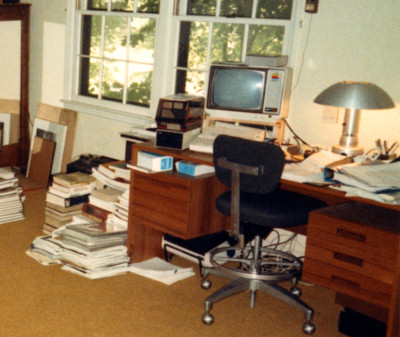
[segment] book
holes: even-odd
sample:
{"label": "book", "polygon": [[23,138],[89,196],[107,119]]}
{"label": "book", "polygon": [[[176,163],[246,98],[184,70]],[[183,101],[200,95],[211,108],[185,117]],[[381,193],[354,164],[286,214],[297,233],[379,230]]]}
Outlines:
{"label": "book", "polygon": [[103,209],[95,205],[89,203],[85,203],[82,209],[83,215],[88,216],[88,217],[93,219],[93,220],[97,219],[98,220],[103,221],[107,220],[111,212]]}
{"label": "book", "polygon": [[112,179],[106,176],[102,173],[96,168],[92,168],[92,176],[96,179],[98,180],[96,182],[99,186],[101,182],[102,187],[106,187],[107,186],[123,191],[129,189],[130,185],[129,181],[126,180],[119,177]]}
{"label": "book", "polygon": [[159,171],[164,171],[171,170],[172,168],[172,163],[173,161],[171,156],[168,156],[148,151],[139,151],[137,155],[137,166],[145,169],[149,169],[149,170],[158,172]]}
{"label": "book", "polygon": [[90,185],[82,185],[82,187],[85,186],[85,187],[88,186],[88,188],[72,192],[66,192],[59,189],[55,188],[52,186],[51,185],[48,189],[48,192],[66,198],[82,195],[89,194],[91,193],[92,189]]}
{"label": "book", "polygon": [[75,186],[89,184],[95,182],[96,179],[93,176],[77,171],[78,172],[60,174],[56,175],[53,176],[53,182],[66,187],[70,187]]}
{"label": "book", "polygon": [[89,201],[89,195],[91,194],[88,194],[77,196],[70,197],[66,198],[47,192],[46,195],[46,202],[49,202],[55,204],[59,206],[66,207],[73,206],[78,204],[82,204]]}
{"label": "book", "polygon": [[68,187],[53,182],[50,187],[53,189],[55,189],[61,191],[65,193],[73,194],[77,192],[86,191],[89,193],[91,192],[95,185],[95,182],[88,184],[81,185]]}
{"label": "book", "polygon": [[78,210],[82,210],[82,204],[78,204],[65,207],[63,206],[61,206],[51,202],[52,201],[46,201],[46,207],[61,213],[67,213],[72,212]]}
{"label": "book", "polygon": [[202,164],[183,160],[176,162],[176,166],[177,172],[185,174],[192,176],[196,176],[209,173],[214,173],[216,169],[212,166]]}
{"label": "book", "polygon": [[5,179],[11,179],[15,178],[15,171],[14,173],[11,169],[11,167],[1,167],[0,170],[0,178]]}
{"label": "book", "polygon": [[89,198],[89,203],[110,212],[114,212],[116,209],[116,207],[114,203],[118,200],[118,197],[122,195],[123,191],[118,190],[111,188],[104,188],[106,189],[101,189],[93,191]]}
{"label": "book", "polygon": [[62,219],[64,220],[57,219],[48,215],[45,215],[45,224],[47,224],[52,226],[56,228],[62,227],[62,226],[66,225],[71,222],[72,218],[68,219]]}
{"label": "book", "polygon": [[126,162],[116,162],[118,163],[111,164],[109,165],[110,169],[114,170],[115,172],[116,177],[119,177],[127,181],[130,181],[131,172],[128,166],[128,163]]}

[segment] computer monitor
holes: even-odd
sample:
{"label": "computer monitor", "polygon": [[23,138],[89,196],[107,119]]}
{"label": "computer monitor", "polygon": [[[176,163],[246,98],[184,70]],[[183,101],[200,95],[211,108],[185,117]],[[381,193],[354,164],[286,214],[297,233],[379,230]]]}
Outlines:
{"label": "computer monitor", "polygon": [[210,67],[207,97],[207,112],[210,116],[222,118],[228,118],[237,120],[267,122],[273,122],[280,118],[284,118],[288,116],[291,79],[292,72],[290,68],[277,68],[257,67],[230,65],[213,65]]}

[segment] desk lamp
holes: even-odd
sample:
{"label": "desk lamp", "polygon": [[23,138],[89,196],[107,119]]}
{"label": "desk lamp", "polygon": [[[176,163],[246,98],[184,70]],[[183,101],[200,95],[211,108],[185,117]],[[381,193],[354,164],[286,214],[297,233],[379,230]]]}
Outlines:
{"label": "desk lamp", "polygon": [[329,87],[322,92],[315,98],[314,102],[318,104],[345,108],[345,113],[341,138],[338,145],[332,146],[332,152],[349,156],[355,156],[360,155],[364,152],[363,148],[358,146],[358,133],[361,109],[367,109],[374,110],[394,108],[395,104],[388,94],[382,89],[374,84],[365,82],[358,82],[344,81],[335,84]]}

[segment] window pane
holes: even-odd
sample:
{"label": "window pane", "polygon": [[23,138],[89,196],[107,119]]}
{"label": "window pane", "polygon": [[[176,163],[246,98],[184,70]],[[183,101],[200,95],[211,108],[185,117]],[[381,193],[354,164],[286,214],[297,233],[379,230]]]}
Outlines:
{"label": "window pane", "polygon": [[107,0],[88,0],[88,9],[94,9],[107,10],[107,6],[108,2]]}
{"label": "window pane", "polygon": [[265,18],[274,19],[272,18],[281,19],[290,19],[291,17],[292,6],[293,0],[259,0],[256,18]]}
{"label": "window pane", "polygon": [[82,23],[82,28],[83,34],[82,38],[81,53],[83,55],[100,56],[101,31],[101,16],[83,16]]}
{"label": "window pane", "polygon": [[177,73],[177,78],[175,92],[178,93],[182,93],[195,94],[202,95],[203,93],[205,82],[205,73],[203,72],[194,71],[178,70]]}
{"label": "window pane", "polygon": [[253,0],[249,0],[245,1],[241,0],[221,0],[220,16],[235,17],[246,17],[250,18],[252,13],[252,6]]}
{"label": "window pane", "polygon": [[189,0],[188,2],[187,15],[196,15],[211,16],[215,16],[216,14],[216,0]]}
{"label": "window pane", "polygon": [[125,73],[125,62],[105,60],[103,64],[103,69],[102,92],[102,98],[107,99],[118,101],[122,101],[123,96],[123,92]]}
{"label": "window pane", "polygon": [[138,0],[138,3],[137,12],[142,13],[159,13],[159,9],[160,1],[158,0]]}
{"label": "window pane", "polygon": [[211,58],[211,62],[241,62],[241,58],[243,47],[244,25],[238,24],[214,24],[213,29],[212,35]]}
{"label": "window pane", "polygon": [[81,70],[80,85],[80,89],[79,94],[87,96],[98,96],[99,92],[99,75],[100,63],[98,59],[82,57],[81,60]]}
{"label": "window pane", "polygon": [[131,29],[129,59],[132,61],[148,63],[153,63],[154,57],[154,45],[155,37],[156,21],[153,19],[134,19],[131,23]]}
{"label": "window pane", "polygon": [[284,26],[266,26],[250,25],[249,30],[247,49],[247,55],[268,56],[275,56],[282,55],[283,42],[284,34]]}
{"label": "window pane", "polygon": [[208,39],[209,25],[208,23],[198,22],[181,22],[179,46],[178,67],[190,68],[199,69],[205,69],[206,63],[207,43]]}
{"label": "window pane", "polygon": [[150,106],[153,67],[148,65],[134,64],[129,64],[129,78],[127,99],[128,103],[141,105],[146,106]]}
{"label": "window pane", "polygon": [[126,59],[126,52],[127,30],[127,18],[119,17],[113,17],[109,16],[111,17],[106,17],[105,30],[104,52],[104,56],[108,58],[119,59]]}
{"label": "window pane", "polygon": [[112,0],[111,9],[114,11],[133,11],[134,9],[134,0]]}

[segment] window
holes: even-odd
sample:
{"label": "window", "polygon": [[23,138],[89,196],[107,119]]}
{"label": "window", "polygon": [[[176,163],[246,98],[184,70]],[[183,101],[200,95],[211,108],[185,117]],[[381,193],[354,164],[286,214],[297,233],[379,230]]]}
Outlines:
{"label": "window", "polygon": [[244,62],[246,55],[270,56],[290,53],[291,40],[293,29],[294,3],[298,0],[92,0],[81,0],[74,4],[69,4],[69,27],[70,37],[68,53],[69,69],[67,73],[66,102],[90,109],[120,119],[122,115],[129,119],[134,117],[153,118],[159,97],[169,94],[185,92],[204,95],[208,68],[214,62]]}
{"label": "window", "polygon": [[203,94],[207,71],[211,63],[231,62],[238,63],[245,62],[245,55],[266,56],[275,56],[287,53],[287,46],[290,35],[292,8],[292,0],[255,0],[251,1],[231,0],[208,1],[200,0],[187,1],[186,16],[179,18],[180,24],[180,30],[175,91]]}

